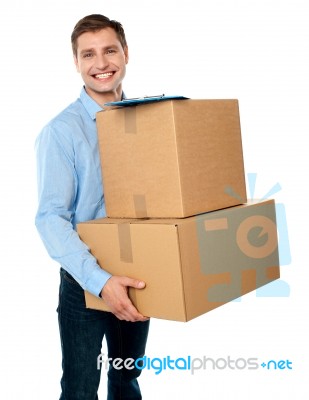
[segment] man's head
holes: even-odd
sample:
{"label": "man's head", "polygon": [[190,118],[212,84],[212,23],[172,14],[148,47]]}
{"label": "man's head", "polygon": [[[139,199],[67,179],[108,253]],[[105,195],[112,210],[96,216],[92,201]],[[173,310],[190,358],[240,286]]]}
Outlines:
{"label": "man's head", "polygon": [[117,35],[118,39],[121,44],[123,49],[127,48],[127,44],[124,30],[121,23],[115,20],[111,20],[105,16],[98,14],[94,14],[86,16],[77,22],[71,35],[71,41],[73,53],[76,58],[77,54],[77,41],[79,36],[86,32],[94,32],[98,31],[102,29],[111,28],[114,30]]}
{"label": "man's head", "polygon": [[72,33],[71,38],[74,60],[77,70],[81,75],[84,82],[87,93],[96,101],[101,105],[108,101],[120,100],[122,92],[122,81],[125,75],[128,58],[128,49],[123,27],[119,22],[111,20],[102,15],[96,14],[84,17],[76,25]]}

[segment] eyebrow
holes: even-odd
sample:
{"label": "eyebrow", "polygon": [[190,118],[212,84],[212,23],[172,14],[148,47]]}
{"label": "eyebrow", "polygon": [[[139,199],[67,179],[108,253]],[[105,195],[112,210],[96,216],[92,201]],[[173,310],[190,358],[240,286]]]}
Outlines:
{"label": "eyebrow", "polygon": [[80,51],[80,53],[81,55],[87,53],[95,51],[94,50],[94,48],[87,48],[89,49],[84,49]]}
{"label": "eyebrow", "polygon": [[[95,48],[87,48],[89,49],[84,49],[80,51],[80,53],[81,55],[87,53],[91,52],[96,51]],[[118,48],[118,46],[114,44],[108,46],[106,46],[102,48],[103,50],[114,49]]]}

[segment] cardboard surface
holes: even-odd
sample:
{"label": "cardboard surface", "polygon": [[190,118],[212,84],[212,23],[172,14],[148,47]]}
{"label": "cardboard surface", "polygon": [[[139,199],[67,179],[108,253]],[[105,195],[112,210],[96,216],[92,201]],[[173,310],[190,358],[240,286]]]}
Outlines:
{"label": "cardboard surface", "polygon": [[98,133],[107,216],[118,218],[181,218],[227,207],[246,202],[246,195],[238,100],[171,100],[162,102],[99,112],[97,116]]}
{"label": "cardboard surface", "polygon": [[[78,224],[78,232],[82,240],[89,246],[92,253],[97,259],[100,266],[114,275],[121,275],[144,280],[147,286],[142,290],[130,289],[129,296],[139,311],[146,316],[179,321],[188,321],[274,280],[279,278],[279,265],[275,207],[273,199],[258,203],[246,204],[182,219],[115,219],[105,218]],[[103,300],[85,291],[86,307],[95,309],[108,310]]]}

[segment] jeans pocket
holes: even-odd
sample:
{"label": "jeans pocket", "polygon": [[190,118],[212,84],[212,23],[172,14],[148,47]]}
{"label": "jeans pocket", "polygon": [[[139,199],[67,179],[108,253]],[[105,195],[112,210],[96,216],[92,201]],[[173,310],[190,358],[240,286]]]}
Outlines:
{"label": "jeans pocket", "polygon": [[77,320],[81,321],[86,320],[92,320],[101,319],[105,317],[105,312],[98,311],[86,308],[84,292],[83,288],[74,280],[74,278],[63,269],[61,267],[60,273],[59,302],[57,310],[60,318],[64,317],[73,320]]}

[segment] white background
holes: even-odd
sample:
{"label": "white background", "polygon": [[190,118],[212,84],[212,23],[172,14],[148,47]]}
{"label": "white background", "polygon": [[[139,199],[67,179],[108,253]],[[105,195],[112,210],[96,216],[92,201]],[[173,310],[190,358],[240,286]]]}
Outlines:
{"label": "white background", "polygon": [[[194,98],[235,98],[239,99],[246,173],[258,173],[256,197],[261,197],[278,181],[283,189],[273,196],[277,202],[285,203],[292,256],[291,265],[281,267],[282,279],[290,285],[290,297],[259,298],[253,293],[187,323],[152,320],[147,352],[148,357],[181,357],[244,358],[257,357],[260,361],[272,359],[292,361],[293,370],[200,370],[192,377],[188,371],[163,371],[159,376],[152,371],[144,371],[140,380],[145,399],[247,400],[254,399],[308,399],[308,340],[309,336],[307,299],[308,287],[308,183],[307,138],[309,126],[308,96],[309,90],[309,32],[307,0],[197,0],[170,2],[166,0],[146,1],[80,1],[30,1],[13,0],[1,3],[0,17],[1,91],[0,153],[1,193],[0,221],[1,249],[1,373],[0,398],[7,399],[51,400],[59,398],[60,354],[56,311],[58,286],[58,265],[49,259],[34,227],[34,216],[36,209],[36,187],[34,141],[43,125],[79,95],[82,83],[73,66],[69,36],[77,20],[90,13],[101,13],[123,22],[130,50],[130,61],[124,87],[127,96],[179,94]],[[101,377],[100,399],[105,399],[105,376]]]}

